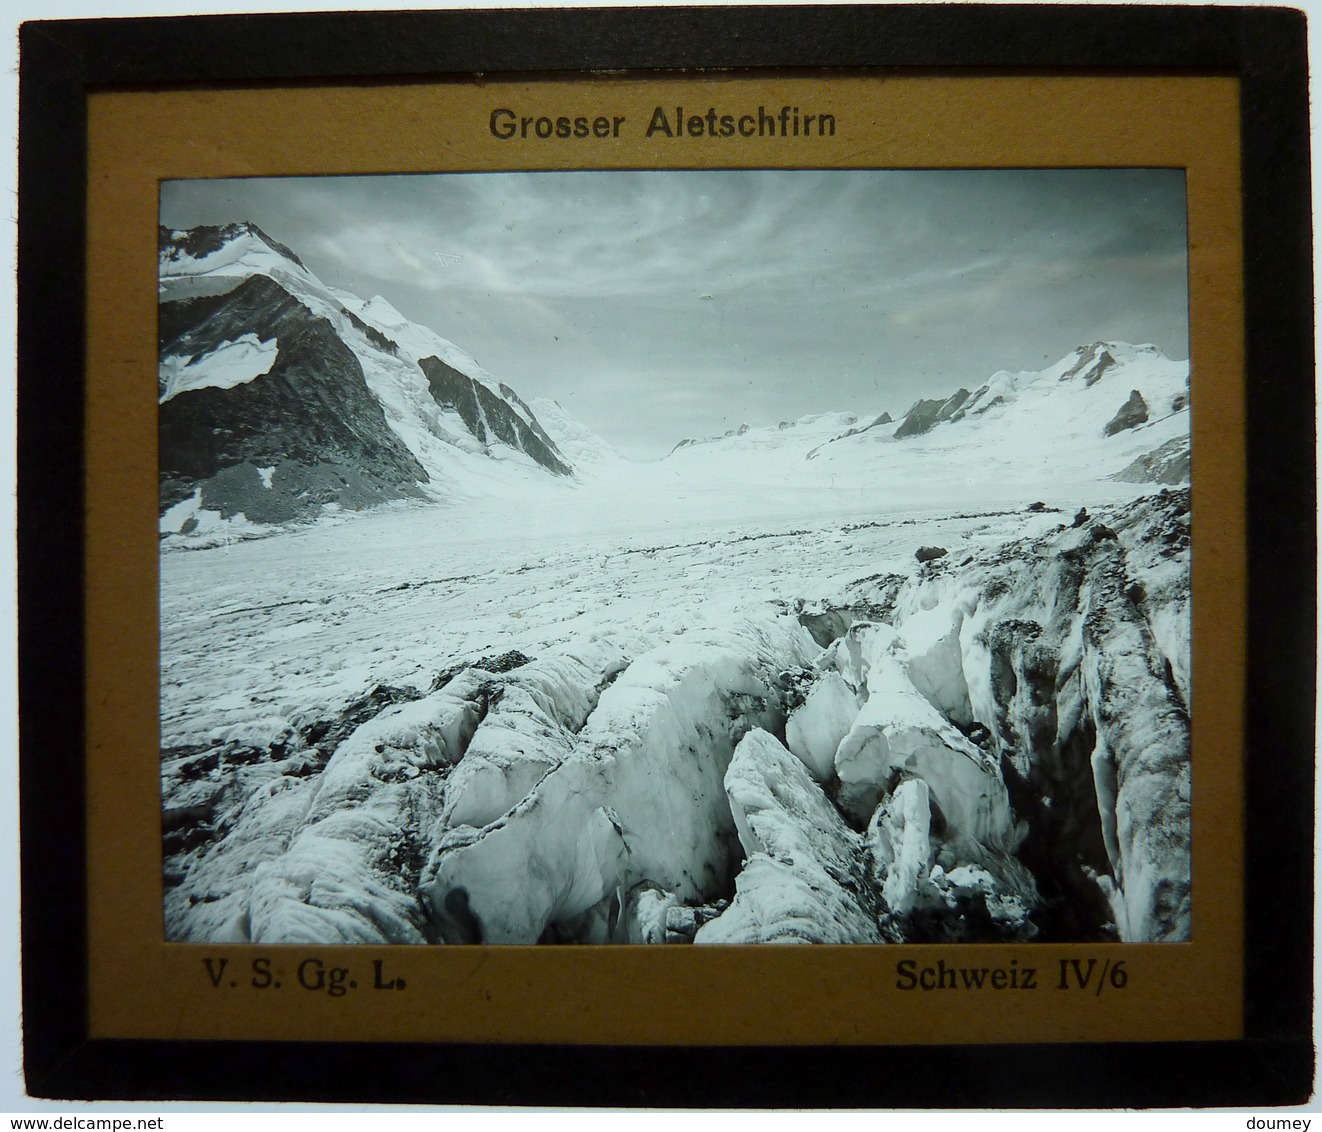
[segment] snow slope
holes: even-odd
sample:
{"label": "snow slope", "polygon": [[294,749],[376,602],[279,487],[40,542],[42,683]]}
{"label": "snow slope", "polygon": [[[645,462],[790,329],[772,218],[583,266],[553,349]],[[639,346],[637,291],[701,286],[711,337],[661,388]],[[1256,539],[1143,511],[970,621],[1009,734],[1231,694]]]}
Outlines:
{"label": "snow slope", "polygon": [[[162,330],[160,365],[161,401],[172,418],[198,410],[199,394],[207,394],[205,431],[227,434],[240,429],[250,438],[247,447],[226,455],[227,466],[272,459],[289,444],[285,433],[262,439],[260,414],[272,412],[267,404],[253,411],[251,401],[209,396],[248,383],[262,384],[281,354],[277,334],[300,335],[297,357],[308,375],[294,400],[306,410],[305,432],[320,429],[316,400],[308,396],[308,384],[319,372],[326,383],[364,383],[371,402],[369,415],[383,417],[383,426],[417,466],[411,481],[396,484],[386,475],[386,498],[418,494],[438,499],[479,495],[489,479],[515,489],[549,471],[563,476],[570,471],[526,404],[459,347],[429,330],[410,323],[381,297],[366,301],[323,285],[294,254],[249,223],[162,233],[159,276]],[[162,502],[164,511],[201,485],[204,493],[197,509],[173,516],[163,533],[180,534],[183,523],[210,508],[227,520],[244,513],[244,497],[229,483],[216,483],[178,469]],[[267,281],[263,307],[248,301],[226,305],[227,296],[247,296],[254,280]],[[322,354],[334,354],[343,345],[355,363],[351,371],[335,360],[321,366]],[[449,379],[443,392],[423,368],[441,362]],[[313,499],[299,513],[302,518],[326,493],[311,496],[297,483],[290,499]],[[373,505],[380,500],[370,492],[337,501],[342,506]],[[347,449],[338,455],[352,467],[355,454]],[[343,417],[337,423],[357,430],[357,420]],[[295,307],[292,313],[277,314],[280,304]]]}
{"label": "snow slope", "polygon": [[[1004,502],[1052,486],[1093,494],[1096,482],[1120,473],[1136,459],[1168,443],[1188,445],[1190,429],[1188,363],[1169,360],[1154,347],[1097,342],[1072,353],[1039,373],[996,373],[948,417],[916,435],[900,435],[910,414],[882,425],[844,413],[823,413],[764,427],[746,427],[712,440],[684,443],[661,463],[686,485],[715,481],[753,488],[800,490],[822,489],[871,497],[886,506]],[[1150,408],[1148,421],[1108,436],[1104,430],[1137,388]],[[1133,493],[1126,487],[1115,493],[1116,499]]]}

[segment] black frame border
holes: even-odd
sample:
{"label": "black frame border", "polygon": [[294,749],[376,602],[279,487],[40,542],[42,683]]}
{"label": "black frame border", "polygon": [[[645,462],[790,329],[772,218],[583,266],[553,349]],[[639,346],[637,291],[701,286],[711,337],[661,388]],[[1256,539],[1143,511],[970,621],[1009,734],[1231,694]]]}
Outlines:
{"label": "black frame border", "polygon": [[[1313,1089],[1313,876],[1316,545],[1312,235],[1305,16],[1294,9],[1174,6],[913,4],[890,6],[651,8],[289,14],[31,22],[20,28],[18,343],[19,693],[24,1071],[31,1095],[63,1099],[281,1101],[639,1107],[1240,1107],[1305,1103]],[[1246,790],[1245,1037],[1242,1041],[1015,1046],[746,1048],[533,1046],[92,1040],[87,1035],[84,717],[84,392],[87,94],[91,88],[272,83],[601,70],[672,71],[859,67],[1234,73],[1241,80],[1248,494]]]}

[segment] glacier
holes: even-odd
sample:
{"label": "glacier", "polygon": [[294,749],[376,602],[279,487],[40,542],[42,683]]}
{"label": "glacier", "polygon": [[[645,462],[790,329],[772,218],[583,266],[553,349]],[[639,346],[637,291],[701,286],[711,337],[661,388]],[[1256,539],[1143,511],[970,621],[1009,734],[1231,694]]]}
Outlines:
{"label": "glacier", "polygon": [[[321,284],[289,250],[249,225],[162,235],[162,434],[181,458],[161,468],[161,754],[164,930],[171,941],[282,944],[750,944],[1188,940],[1192,924],[1189,367],[1148,346],[1092,342],[1038,373],[1000,372],[954,395],[894,413],[823,412],[683,443],[654,464],[630,462],[551,399],[522,399],[455,346],[376,297],[367,302]],[[291,440],[294,400],[311,397],[326,419],[321,452]],[[241,439],[206,462],[187,439],[220,426]]]}
{"label": "glacier", "polygon": [[[433,553],[453,544],[420,509],[383,513],[223,548],[163,556],[163,783],[166,824],[166,921],[170,939],[281,942],[827,942],[1188,938],[1190,915],[1188,495],[1168,489],[1099,507],[1077,528],[1062,510],[977,512],[864,526],[819,521],[805,534],[743,525],[682,548],[601,538],[555,547],[528,537],[472,538],[454,576],[426,577]],[[921,565],[912,556],[918,530],[935,527],[958,552]],[[387,527],[414,550],[407,561],[377,541]]]}

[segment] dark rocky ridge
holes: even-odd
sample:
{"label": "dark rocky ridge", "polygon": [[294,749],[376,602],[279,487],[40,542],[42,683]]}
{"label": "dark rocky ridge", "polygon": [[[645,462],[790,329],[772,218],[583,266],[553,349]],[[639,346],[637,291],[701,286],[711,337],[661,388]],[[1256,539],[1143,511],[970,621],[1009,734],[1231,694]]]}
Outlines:
{"label": "dark rocky ridge", "polygon": [[225,244],[250,233],[275,251],[299,266],[304,266],[300,258],[290,249],[272,238],[251,222],[237,222],[219,226],[199,226],[178,232],[164,226],[158,227],[158,244],[160,252],[168,260],[177,260],[182,253],[194,258],[202,258],[221,249]]}
{"label": "dark rocky ridge", "polygon": [[[168,508],[202,487],[202,506],[228,517],[241,511],[254,522],[283,522],[309,514],[329,502],[352,508],[420,494],[418,487],[429,475],[387,425],[383,410],[367,386],[361,365],[327,320],[315,316],[282,287],[266,276],[253,276],[225,295],[160,305],[161,357],[197,358],[247,334],[277,345],[277,356],[269,374],[230,388],[207,387],[183,391],[159,405],[161,507]],[[269,488],[262,483],[258,467],[274,467]]]}
{"label": "dark rocky ridge", "polygon": [[868,423],[852,427],[841,436],[833,439],[845,439],[852,436],[858,435],[871,429],[886,424],[893,423],[893,419],[889,412],[883,412]]}
{"label": "dark rocky ridge", "polygon": [[1060,378],[1062,382],[1071,380],[1082,375],[1085,386],[1091,387],[1104,375],[1107,370],[1116,364],[1115,358],[1102,342],[1096,342],[1086,347],[1082,347],[1077,351],[1079,358]]}
{"label": "dark rocky ridge", "polygon": [[460,416],[471,433],[485,445],[498,440],[527,454],[539,464],[556,474],[571,475],[572,470],[525,404],[504,385],[500,390],[527,412],[532,423],[526,421],[511,409],[510,405],[477,381],[435,357],[419,359],[419,365],[427,378],[433,398],[442,408],[453,408]]}
{"label": "dark rocky ridge", "polygon": [[1148,406],[1140,391],[1135,389],[1131,391],[1130,396],[1104,428],[1104,434],[1109,437],[1123,430],[1136,427],[1149,419]]}
{"label": "dark rocky ridge", "polygon": [[939,423],[952,418],[971,396],[968,390],[962,388],[945,400],[920,400],[911,408],[894,434],[895,438],[900,439],[925,433]]}

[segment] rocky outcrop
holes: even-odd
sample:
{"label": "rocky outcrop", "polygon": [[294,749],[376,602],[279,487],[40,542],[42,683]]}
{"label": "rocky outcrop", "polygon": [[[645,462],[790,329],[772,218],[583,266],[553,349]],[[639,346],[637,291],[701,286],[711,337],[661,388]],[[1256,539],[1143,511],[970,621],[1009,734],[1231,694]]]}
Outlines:
{"label": "rocky outcrop", "polygon": [[[225,517],[241,512],[254,522],[276,523],[307,515],[332,502],[351,508],[415,495],[428,474],[388,426],[381,407],[368,388],[359,362],[325,319],[319,318],[271,278],[256,275],[226,294],[161,305],[163,399],[159,408],[161,507],[167,508],[200,490],[200,505]],[[189,373],[226,365],[225,348],[244,338],[269,346],[270,368],[234,385],[204,380],[194,383]]]}
{"label": "rocky outcrop", "polygon": [[893,418],[889,412],[883,412],[867,423],[852,427],[841,436],[834,439],[844,439],[861,434],[882,425],[893,423]]}
{"label": "rocky outcrop", "polygon": [[[572,471],[551,439],[537,422],[530,409],[505,385],[499,387],[509,400],[502,400],[483,384],[453,368],[436,357],[425,357],[418,361],[438,406],[456,411],[472,435],[485,445],[500,442],[524,452],[548,470],[560,475],[569,475]],[[527,420],[511,407],[511,400],[524,410]]]}
{"label": "rocky outcrop", "polygon": [[219,537],[250,537],[291,521],[316,516],[325,507],[356,510],[405,497],[437,498],[454,482],[455,466],[515,451],[556,476],[570,475],[570,466],[526,403],[510,387],[496,382],[461,349],[407,320],[380,297],[367,303],[323,285],[293,252],[250,223],[160,232],[159,366],[162,535],[173,545],[200,545]]}
{"label": "rocky outcrop", "polygon": [[962,388],[945,400],[920,400],[911,407],[894,434],[897,439],[920,435],[929,431],[939,423],[951,419],[970,398],[969,390]]}
{"label": "rocky outcrop", "polygon": [[1189,440],[1185,438],[1175,438],[1138,457],[1112,477],[1115,481],[1132,483],[1188,484],[1191,473],[1191,453]]}
{"label": "rocky outcrop", "polygon": [[1148,406],[1139,390],[1132,390],[1130,396],[1113,417],[1104,427],[1104,435],[1113,436],[1118,432],[1136,427],[1141,424],[1146,423],[1149,418]]}
{"label": "rocky outcrop", "polygon": [[1097,383],[1112,366],[1116,365],[1116,359],[1107,344],[1102,342],[1096,342],[1077,350],[1077,360],[1066,369],[1060,377],[1060,381],[1082,380],[1085,386],[1091,386]]}

